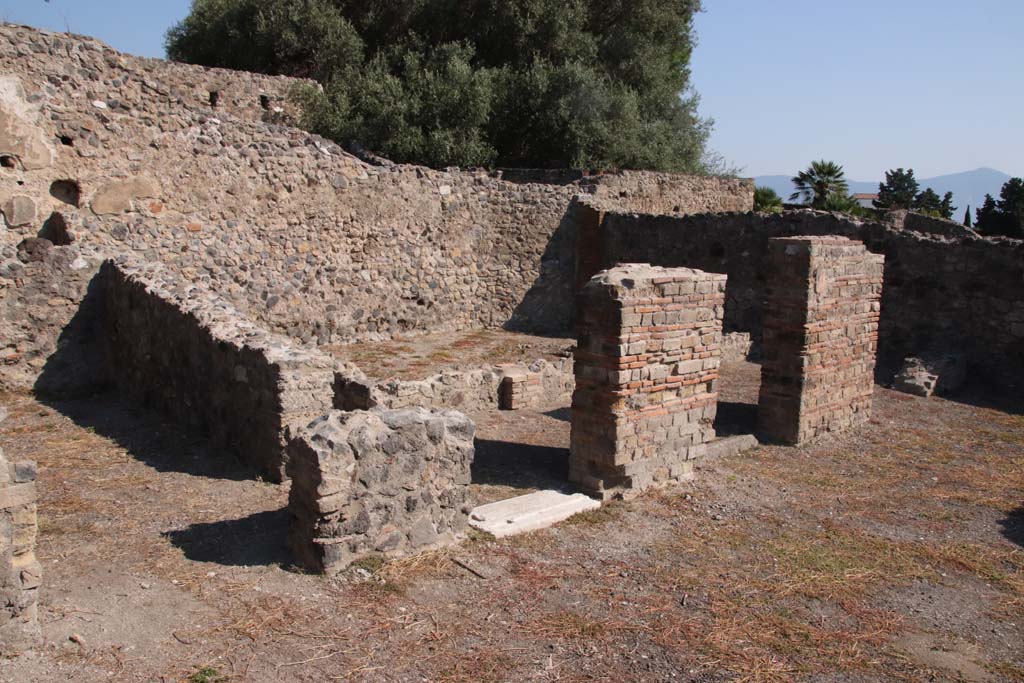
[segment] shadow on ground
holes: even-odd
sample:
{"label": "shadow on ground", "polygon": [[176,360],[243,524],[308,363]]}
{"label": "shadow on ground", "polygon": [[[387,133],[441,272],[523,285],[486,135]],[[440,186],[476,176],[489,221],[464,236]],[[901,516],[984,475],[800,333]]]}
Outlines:
{"label": "shadow on ground", "polygon": [[174,546],[181,549],[188,560],[235,566],[263,566],[276,564],[287,565],[291,560],[286,541],[289,520],[287,507],[279,510],[256,513],[243,518],[209,523],[197,523],[180,530],[168,531],[163,534]]}
{"label": "shadow on ground", "polygon": [[716,436],[721,438],[732,436],[756,433],[758,409],[757,404],[720,401],[717,408],[717,415],[714,424]]}
{"label": "shadow on ground", "polygon": [[472,484],[506,486],[525,489],[561,489],[567,487],[568,475],[568,449],[491,440],[477,439],[475,443],[475,456],[472,468]]}
{"label": "shadow on ground", "polygon": [[1009,513],[1005,518],[999,521],[1002,531],[1003,536],[1012,542],[1019,546],[1024,547],[1024,504]]}
{"label": "shadow on ground", "polygon": [[954,392],[941,397],[948,400],[1016,415],[1024,415],[1024,381],[1016,381],[1007,378],[991,379],[984,376],[972,375],[968,382]]}
{"label": "shadow on ground", "polygon": [[257,470],[243,463],[229,452],[213,447],[205,437],[186,430],[155,412],[123,399],[111,390],[85,398],[55,399],[40,399],[44,404],[73,421],[78,426],[112,440],[136,459],[160,472],[179,472],[197,476],[238,481],[260,479]]}

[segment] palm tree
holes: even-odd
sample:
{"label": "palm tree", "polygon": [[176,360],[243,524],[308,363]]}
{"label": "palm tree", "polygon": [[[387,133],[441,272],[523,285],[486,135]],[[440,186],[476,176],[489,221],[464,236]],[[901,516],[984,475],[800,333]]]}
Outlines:
{"label": "palm tree", "polygon": [[820,160],[813,162],[807,170],[802,171],[796,176],[791,179],[797,189],[790,197],[790,202],[802,198],[805,203],[809,203],[814,208],[822,208],[828,197],[835,194],[848,196],[848,185],[844,175],[843,167],[831,161]]}

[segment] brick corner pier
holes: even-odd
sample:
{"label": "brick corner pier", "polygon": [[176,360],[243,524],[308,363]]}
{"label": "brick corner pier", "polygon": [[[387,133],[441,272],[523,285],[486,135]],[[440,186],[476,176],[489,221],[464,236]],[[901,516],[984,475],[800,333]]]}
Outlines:
{"label": "brick corner pier", "polygon": [[877,350],[884,257],[870,253],[863,244],[840,236],[777,238],[770,240],[768,289],[764,311],[764,354],[759,405],[759,435],[764,440],[793,445],[804,444],[827,432],[841,432],[869,420]]}
{"label": "brick corner pier", "polygon": [[686,479],[693,474],[693,460],[703,455],[714,434],[726,276],[685,268],[664,268],[641,264],[625,264],[596,274],[582,289],[579,296],[578,346],[575,361],[576,388],[573,395],[569,479],[585,492],[603,499],[628,497],[657,484]]}

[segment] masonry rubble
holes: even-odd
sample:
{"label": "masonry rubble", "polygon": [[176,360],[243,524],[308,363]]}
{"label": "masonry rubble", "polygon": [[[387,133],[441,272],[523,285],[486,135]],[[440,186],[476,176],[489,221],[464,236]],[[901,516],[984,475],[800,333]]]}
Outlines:
{"label": "masonry rubble", "polygon": [[462,535],[467,525],[470,506],[468,487],[474,452],[474,423],[459,412],[409,408],[397,410],[332,411],[300,430],[288,447],[288,473],[292,481],[289,497],[289,542],[297,561],[314,572],[336,573],[367,554],[394,556],[451,543]]}
{"label": "masonry rubble", "polygon": [[641,264],[624,264],[595,275],[579,294],[578,346],[575,363],[576,384],[573,396],[569,470],[571,480],[585,492],[602,498],[629,497],[656,484],[682,480],[692,475],[695,459],[703,456],[714,435],[726,276],[689,269],[670,269]]}
{"label": "masonry rubble", "polygon": [[907,358],[894,380],[893,388],[899,391],[925,397],[929,397],[936,393],[942,394],[954,391],[963,384],[967,376],[967,363],[963,354],[951,352],[930,352]]}
{"label": "masonry rubble", "polygon": [[[40,628],[38,618],[38,597],[42,574],[41,567],[35,556],[35,547],[38,530],[37,514],[36,465],[29,461],[13,463],[7,461],[0,448],[0,654],[11,655],[29,649],[37,643],[40,637]],[[7,417],[6,409],[0,405],[0,423]]]}
{"label": "masonry rubble", "polygon": [[768,440],[796,445],[806,443],[826,433],[843,431],[867,421],[870,416],[876,359],[884,256],[871,254],[862,244],[842,237],[823,237],[772,238],[768,260],[771,271],[765,305],[762,376],[758,414],[760,435]]}

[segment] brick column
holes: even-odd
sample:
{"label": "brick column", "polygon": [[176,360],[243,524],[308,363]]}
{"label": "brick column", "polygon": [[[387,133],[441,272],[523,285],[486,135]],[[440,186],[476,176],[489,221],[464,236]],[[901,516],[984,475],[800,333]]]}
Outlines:
{"label": "brick column", "polygon": [[768,262],[769,278],[764,314],[764,354],[759,405],[759,431],[763,439],[795,445],[804,443],[824,433],[841,431],[869,420],[877,346],[884,257],[870,253],[861,243],[840,237],[797,237],[770,239]]}
{"label": "brick column", "polygon": [[[36,492],[35,488],[36,466],[32,462],[8,463],[0,450],[0,653],[9,654],[20,652],[30,648],[38,641],[40,634],[37,613],[38,588],[40,584],[41,570],[34,553],[37,530]],[[4,409],[0,407],[0,422],[4,416]]]}
{"label": "brick column", "polygon": [[668,269],[642,264],[626,264],[597,274],[581,291],[578,302],[578,345],[575,364],[576,387],[573,396],[569,478],[585,492],[602,498],[627,497],[656,484],[684,479],[692,473],[694,460],[706,451],[704,444],[714,438],[713,422],[717,406],[717,386],[726,276],[683,268]]}

